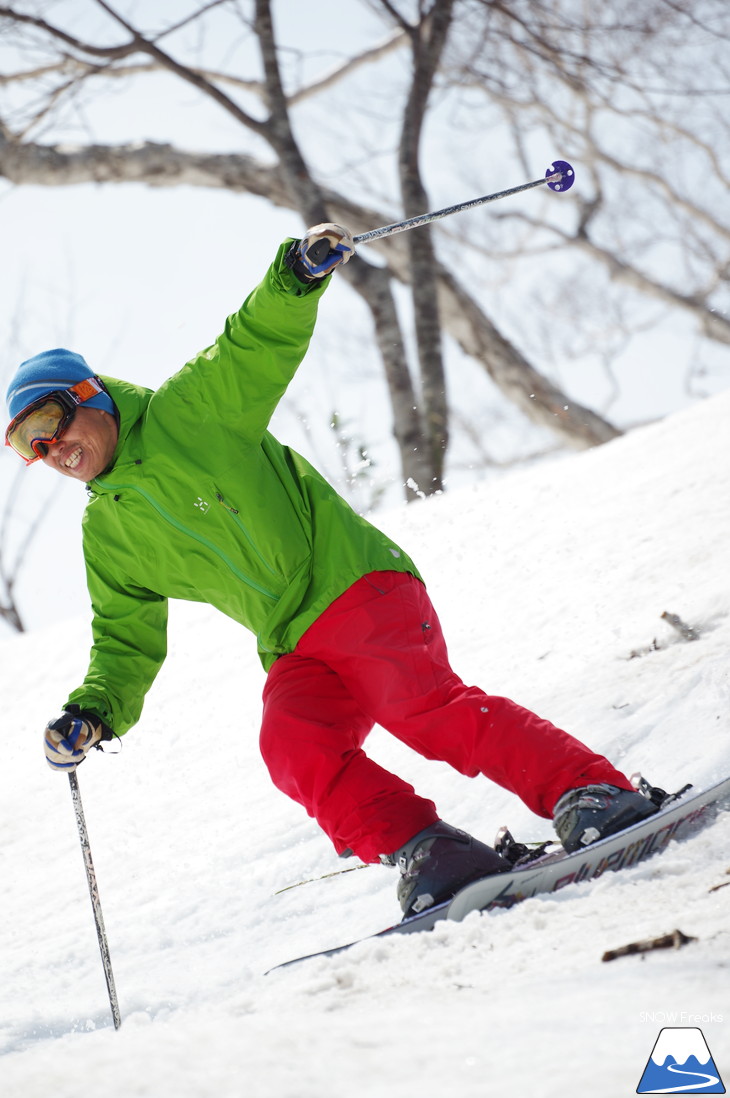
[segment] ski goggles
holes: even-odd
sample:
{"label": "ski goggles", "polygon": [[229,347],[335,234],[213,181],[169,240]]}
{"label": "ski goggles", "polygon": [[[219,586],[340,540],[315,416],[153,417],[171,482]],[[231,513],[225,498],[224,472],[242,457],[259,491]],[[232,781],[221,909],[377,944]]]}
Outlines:
{"label": "ski goggles", "polygon": [[70,424],[79,405],[106,391],[100,379],[94,376],[83,380],[67,389],[55,391],[36,400],[13,418],[6,431],[5,441],[28,465],[46,456],[49,445],[58,440]]}

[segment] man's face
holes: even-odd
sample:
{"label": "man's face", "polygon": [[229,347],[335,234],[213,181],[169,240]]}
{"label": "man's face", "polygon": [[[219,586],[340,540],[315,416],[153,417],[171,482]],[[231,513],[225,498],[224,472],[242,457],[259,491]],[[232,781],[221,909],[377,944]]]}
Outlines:
{"label": "man's face", "polygon": [[115,418],[102,410],[82,407],[76,410],[72,421],[57,441],[48,444],[48,452],[42,460],[48,466],[66,476],[86,482],[90,481],[103,472],[110,463],[117,443],[118,430]]}

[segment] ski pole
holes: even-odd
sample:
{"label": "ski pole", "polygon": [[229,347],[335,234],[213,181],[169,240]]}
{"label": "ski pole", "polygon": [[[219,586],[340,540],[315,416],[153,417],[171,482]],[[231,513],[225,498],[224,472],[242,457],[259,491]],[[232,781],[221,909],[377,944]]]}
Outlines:
{"label": "ski pole", "polygon": [[455,213],[466,210],[546,184],[552,191],[563,192],[571,187],[575,178],[574,171],[570,163],[560,160],[555,160],[545,173],[545,177],[488,195],[467,201],[433,212],[420,215],[366,232],[353,238],[355,245],[392,235],[422,225],[430,223]]}
{"label": "ski pole", "polygon": [[103,967],[107,985],[114,1028],[118,1030],[121,1025],[121,1019],[108,945],[101,907],[99,894],[79,787],[76,771],[71,771],[68,775],[89,891],[95,922]]}

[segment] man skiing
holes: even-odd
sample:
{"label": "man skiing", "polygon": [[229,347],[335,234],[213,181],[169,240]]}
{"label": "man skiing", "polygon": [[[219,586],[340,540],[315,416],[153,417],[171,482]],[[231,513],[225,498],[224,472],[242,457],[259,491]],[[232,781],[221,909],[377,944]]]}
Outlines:
{"label": "man skiing", "polygon": [[285,240],[264,279],[227,322],[222,336],[154,391],[94,373],[81,356],[65,349],[47,350],[22,363],[9,386],[7,442],[29,463],[40,459],[61,474],[86,483],[91,496],[83,519],[83,543],[93,614],[93,643],[87,675],[43,733],[46,758],[53,770],[73,771],[92,749],[137,723],[146,693],[165,659],[168,598],[208,602],[253,631],[266,675],[260,747],[274,783],[316,819],[339,853],[400,867],[400,905],[406,917],[448,898],[467,882],[512,868],[490,847],[440,819],[433,802],[365,756],[361,745],[376,722],[426,758],[443,760],[468,777],[482,774],[518,795],[537,814],[550,819],[568,851],[617,831],[657,810],[620,771],[571,736],[515,703],[464,684],[451,669],[441,628],[417,568],[403,550],[353,510],[306,460],[268,433],[269,420],[306,352],[316,319],[318,302],[336,266],[354,255],[352,235],[330,223],[309,229],[302,240]]}

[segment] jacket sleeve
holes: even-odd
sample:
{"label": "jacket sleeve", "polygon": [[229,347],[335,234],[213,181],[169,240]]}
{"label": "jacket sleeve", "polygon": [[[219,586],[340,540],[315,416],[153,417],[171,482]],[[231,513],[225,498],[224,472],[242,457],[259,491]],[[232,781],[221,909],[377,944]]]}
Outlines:
{"label": "jacket sleeve", "polygon": [[267,429],[271,416],[307,351],[316,320],[319,299],[331,277],[306,285],[299,282],[283,260],[293,240],[283,243],[263,280],[246,299],[238,312],[228,318],[224,331],[213,345],[200,353],[161,387],[149,410],[165,419],[160,425],[167,434],[195,437],[207,427],[229,429],[250,442],[259,442]]}
{"label": "jacket sleeve", "polygon": [[87,577],[93,612],[92,632],[93,640],[88,671],[82,685],[71,693],[65,705],[74,703],[97,714],[120,736],[129,730],[139,719],[145,696],[165,659],[167,647],[167,599],[150,591],[120,582],[102,562],[108,558],[88,552],[85,545]]}

